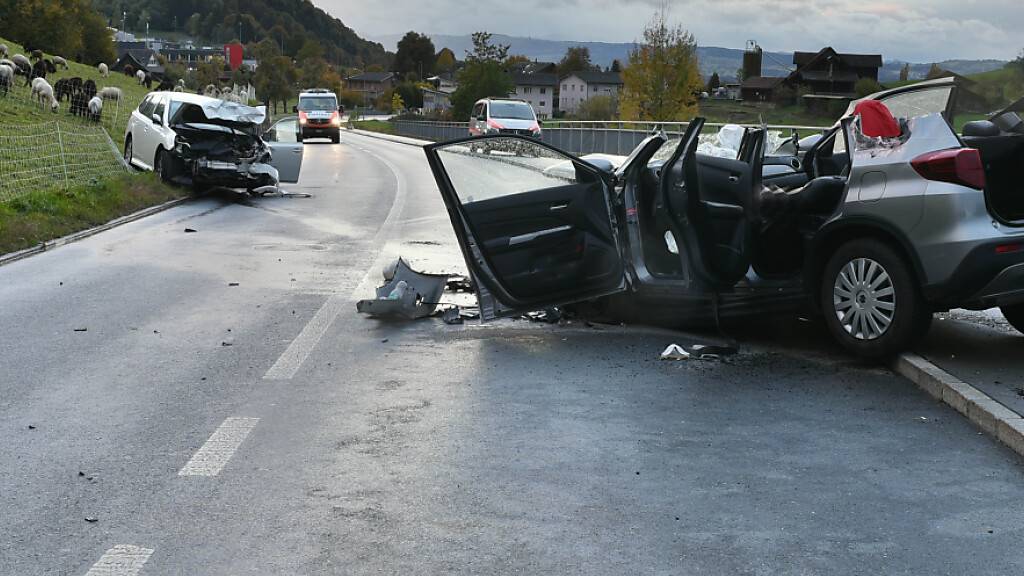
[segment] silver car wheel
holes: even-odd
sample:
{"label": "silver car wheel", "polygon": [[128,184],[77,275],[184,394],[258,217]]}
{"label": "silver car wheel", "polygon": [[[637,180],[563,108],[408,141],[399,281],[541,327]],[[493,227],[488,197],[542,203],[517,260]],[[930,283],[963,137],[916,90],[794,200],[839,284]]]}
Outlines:
{"label": "silver car wheel", "polygon": [[834,309],[840,324],[848,334],[859,340],[874,340],[885,334],[891,325],[896,311],[895,289],[888,273],[878,262],[867,258],[856,258],[847,263],[839,272],[833,287],[833,299]]}

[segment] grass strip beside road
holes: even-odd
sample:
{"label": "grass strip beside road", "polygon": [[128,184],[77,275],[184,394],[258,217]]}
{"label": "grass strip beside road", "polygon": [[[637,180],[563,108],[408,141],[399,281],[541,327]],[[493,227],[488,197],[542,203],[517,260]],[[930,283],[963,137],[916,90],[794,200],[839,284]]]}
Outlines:
{"label": "grass strip beside road", "polygon": [[394,126],[390,122],[382,120],[358,120],[352,123],[353,128],[388,134],[395,134]]}
{"label": "grass strip beside road", "polygon": [[0,203],[0,254],[10,253],[102,224],[145,208],[189,195],[189,189],[172,187],[160,181],[153,173],[141,174],[127,174],[86,186],[75,187],[68,191],[44,190],[29,193],[5,203]]}

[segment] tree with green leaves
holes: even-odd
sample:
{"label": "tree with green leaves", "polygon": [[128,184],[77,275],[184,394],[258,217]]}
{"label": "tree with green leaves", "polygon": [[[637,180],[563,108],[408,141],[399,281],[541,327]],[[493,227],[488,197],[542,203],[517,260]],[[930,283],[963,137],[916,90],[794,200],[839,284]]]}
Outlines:
{"label": "tree with green leaves", "polygon": [[435,60],[434,70],[439,73],[454,71],[456,64],[456,60],[454,52],[450,49],[444,46],[436,55]]}
{"label": "tree with green leaves", "polygon": [[643,39],[629,54],[629,64],[623,73],[623,86],[620,105],[623,118],[632,120],[683,121],[692,119],[698,111],[698,95],[703,86],[698,64],[695,38],[680,26],[671,26],[667,23],[664,11],[658,11],[644,30]]}
{"label": "tree with green leaves", "polygon": [[611,120],[615,118],[617,111],[617,101],[612,95],[597,95],[589,98],[580,103],[577,109],[576,115],[578,119],[589,121],[602,121]]}
{"label": "tree with green leaves", "polygon": [[433,71],[435,59],[435,48],[431,39],[425,35],[412,31],[406,33],[398,43],[394,59],[394,71],[404,78],[408,74],[415,74],[418,79],[424,78]]}
{"label": "tree with green leaves", "polygon": [[196,71],[196,78],[201,88],[211,84],[215,86],[220,86],[220,75],[224,68],[224,60],[218,57],[214,57],[211,61],[205,62],[200,62]]}
{"label": "tree with green leaves", "polygon": [[609,69],[610,72],[620,73],[622,70],[622,66],[621,62],[617,59],[613,59]]}
{"label": "tree with green leaves", "polygon": [[882,90],[882,86],[875,80],[866,76],[865,78],[860,78],[855,84],[854,90],[858,98],[862,98],[869,95]]}
{"label": "tree with green leaves", "polygon": [[926,79],[933,79],[941,77],[947,72],[944,70],[935,63],[933,63],[930,67],[926,75]]}
{"label": "tree with green leaves", "polygon": [[403,100],[401,95],[396,91],[392,93],[391,104],[391,109],[392,113],[398,114],[405,110],[405,104]]}
{"label": "tree with green leaves", "polygon": [[477,32],[472,35],[473,51],[467,51],[466,63],[458,75],[459,86],[451,97],[453,117],[464,118],[469,116],[472,107],[477,100],[488,97],[505,97],[515,88],[503,67],[508,55],[509,46],[490,44],[491,33]]}
{"label": "tree with green leaves", "polygon": [[901,68],[899,76],[899,81],[904,82],[909,80],[910,71],[910,67],[909,63],[905,63]]}
{"label": "tree with green leaves", "polygon": [[716,90],[721,86],[721,81],[719,76],[717,72],[713,72],[708,81],[707,86],[707,92],[712,93]]}
{"label": "tree with green leaves", "polygon": [[570,46],[567,50],[561,61],[557,64],[558,74],[563,75],[579,71],[587,71],[594,70],[595,66],[592,63],[589,48],[585,46]]}

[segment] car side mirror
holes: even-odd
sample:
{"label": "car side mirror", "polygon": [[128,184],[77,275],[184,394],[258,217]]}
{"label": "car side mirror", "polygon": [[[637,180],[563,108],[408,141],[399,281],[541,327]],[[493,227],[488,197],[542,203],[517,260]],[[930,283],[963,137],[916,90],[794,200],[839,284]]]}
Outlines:
{"label": "car side mirror", "polygon": [[292,108],[292,112],[295,113],[299,112],[298,111],[297,106],[293,106]]}
{"label": "car side mirror", "polygon": [[154,113],[151,115],[151,119],[155,124],[162,125],[162,119],[159,114]]}
{"label": "car side mirror", "polygon": [[537,122],[538,126],[543,126],[543,121],[541,119],[537,119]]}

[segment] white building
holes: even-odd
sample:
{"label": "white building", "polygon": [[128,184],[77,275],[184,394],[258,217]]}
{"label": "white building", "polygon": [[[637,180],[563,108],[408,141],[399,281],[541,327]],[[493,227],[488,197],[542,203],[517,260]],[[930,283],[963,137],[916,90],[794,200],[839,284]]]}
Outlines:
{"label": "white building", "polygon": [[610,96],[617,100],[623,83],[621,75],[615,72],[578,71],[570,74],[560,80],[560,91],[559,110],[569,114],[576,114],[581,103],[595,96]]}
{"label": "white building", "polygon": [[514,92],[510,93],[509,97],[523,100],[531,104],[538,118],[543,119],[551,118],[557,105],[556,92],[558,85],[558,78],[556,74],[550,73],[512,73],[511,78],[515,87]]}

